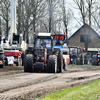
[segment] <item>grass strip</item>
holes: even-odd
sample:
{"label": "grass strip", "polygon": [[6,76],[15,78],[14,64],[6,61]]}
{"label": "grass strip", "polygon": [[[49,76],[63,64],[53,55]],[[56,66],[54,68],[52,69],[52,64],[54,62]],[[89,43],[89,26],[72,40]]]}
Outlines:
{"label": "grass strip", "polygon": [[47,95],[43,98],[41,99],[36,98],[35,100],[100,100],[100,79],[99,79],[95,81],[84,85],[73,87],[68,88],[60,90],[61,91],[57,91]]}

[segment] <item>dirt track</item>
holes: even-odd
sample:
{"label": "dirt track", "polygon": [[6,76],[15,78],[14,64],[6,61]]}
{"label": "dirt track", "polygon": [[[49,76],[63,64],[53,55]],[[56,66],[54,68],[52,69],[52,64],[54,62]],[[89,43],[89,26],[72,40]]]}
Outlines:
{"label": "dirt track", "polygon": [[[55,73],[57,74],[49,73],[24,73],[23,68],[19,68],[13,67],[11,65],[12,71],[8,68],[11,68],[9,67],[3,69],[0,69],[0,100],[32,100],[34,98],[39,97],[37,98],[42,97],[47,94],[60,89],[64,88],[81,84],[83,84],[96,80],[100,78],[100,70],[90,70],[86,71],[86,69],[78,68],[79,69],[73,68],[75,69],[70,69],[67,71],[63,73]],[[5,99],[2,99],[3,98]]]}

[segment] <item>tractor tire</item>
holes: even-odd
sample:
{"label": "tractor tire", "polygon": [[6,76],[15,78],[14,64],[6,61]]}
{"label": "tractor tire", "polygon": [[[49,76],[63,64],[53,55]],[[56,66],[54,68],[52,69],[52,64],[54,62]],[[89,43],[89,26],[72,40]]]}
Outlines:
{"label": "tractor tire", "polygon": [[80,65],[80,58],[78,56],[77,60],[77,64]]}
{"label": "tractor tire", "polygon": [[[63,59],[63,55],[62,51],[59,51],[58,58],[59,71],[59,73],[62,73],[63,71],[63,65],[65,65]],[[64,66],[64,69],[67,70],[67,66]]]}
{"label": "tractor tire", "polygon": [[94,64],[97,65],[97,55],[94,55]]}
{"label": "tractor tire", "polygon": [[94,61],[92,59],[92,65],[94,65]]}
{"label": "tractor tire", "polygon": [[57,71],[57,56],[55,55],[50,55],[48,61],[48,72],[51,73],[56,73]]}
{"label": "tractor tire", "polygon": [[84,57],[84,64],[90,64],[90,59],[89,55],[86,54]]}
{"label": "tractor tire", "polygon": [[33,60],[33,55],[31,54],[26,54],[25,59],[24,68],[24,72],[33,72],[34,71],[33,64],[34,63]]}
{"label": "tractor tire", "polygon": [[92,59],[92,65],[95,65],[94,60],[95,59],[93,54]]}
{"label": "tractor tire", "polygon": [[94,55],[92,57],[92,65],[97,65],[97,61],[96,57],[98,56]]}
{"label": "tractor tire", "polygon": [[53,54],[57,56],[57,72],[59,72],[59,62],[58,57],[59,51],[57,51]]}
{"label": "tractor tire", "polygon": [[4,54],[0,54],[0,60],[3,60],[4,58]]}
{"label": "tractor tire", "polygon": [[82,54],[79,54],[78,62],[79,60],[78,64],[81,65],[82,65]]}
{"label": "tractor tire", "polygon": [[87,64],[87,55],[85,55],[84,58],[84,64]]}
{"label": "tractor tire", "polygon": [[83,65],[84,63],[84,59],[83,54],[79,54],[80,61],[80,65]]}
{"label": "tractor tire", "polygon": [[90,62],[90,58],[88,54],[87,56],[87,63],[89,66]]}
{"label": "tractor tire", "polygon": [[76,64],[79,65],[80,65],[80,60],[79,56],[76,60]]}

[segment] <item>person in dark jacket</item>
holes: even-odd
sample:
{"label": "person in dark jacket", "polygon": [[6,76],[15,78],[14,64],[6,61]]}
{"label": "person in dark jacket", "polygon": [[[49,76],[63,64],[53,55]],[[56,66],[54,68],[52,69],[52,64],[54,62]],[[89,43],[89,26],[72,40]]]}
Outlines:
{"label": "person in dark jacket", "polygon": [[24,66],[24,50],[21,56],[22,60],[22,66]]}
{"label": "person in dark jacket", "polygon": [[75,52],[74,52],[72,56],[73,58],[73,66],[75,64],[76,66],[76,60],[77,56]]}
{"label": "person in dark jacket", "polygon": [[42,43],[42,47],[45,48],[46,48],[46,41],[45,43],[43,39]]}

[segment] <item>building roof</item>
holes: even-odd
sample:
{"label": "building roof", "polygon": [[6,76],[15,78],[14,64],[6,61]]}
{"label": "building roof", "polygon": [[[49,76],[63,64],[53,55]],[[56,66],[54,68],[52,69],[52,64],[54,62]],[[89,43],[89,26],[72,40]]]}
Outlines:
{"label": "building roof", "polygon": [[99,48],[88,48],[88,51],[99,51]]}
{"label": "building roof", "polygon": [[85,26],[89,27],[95,34],[97,34],[98,37],[100,37],[100,35],[92,28],[87,24],[86,23],[81,27],[73,34],[67,39],[69,39],[75,35],[77,32],[78,34],[78,30],[79,31]]}

